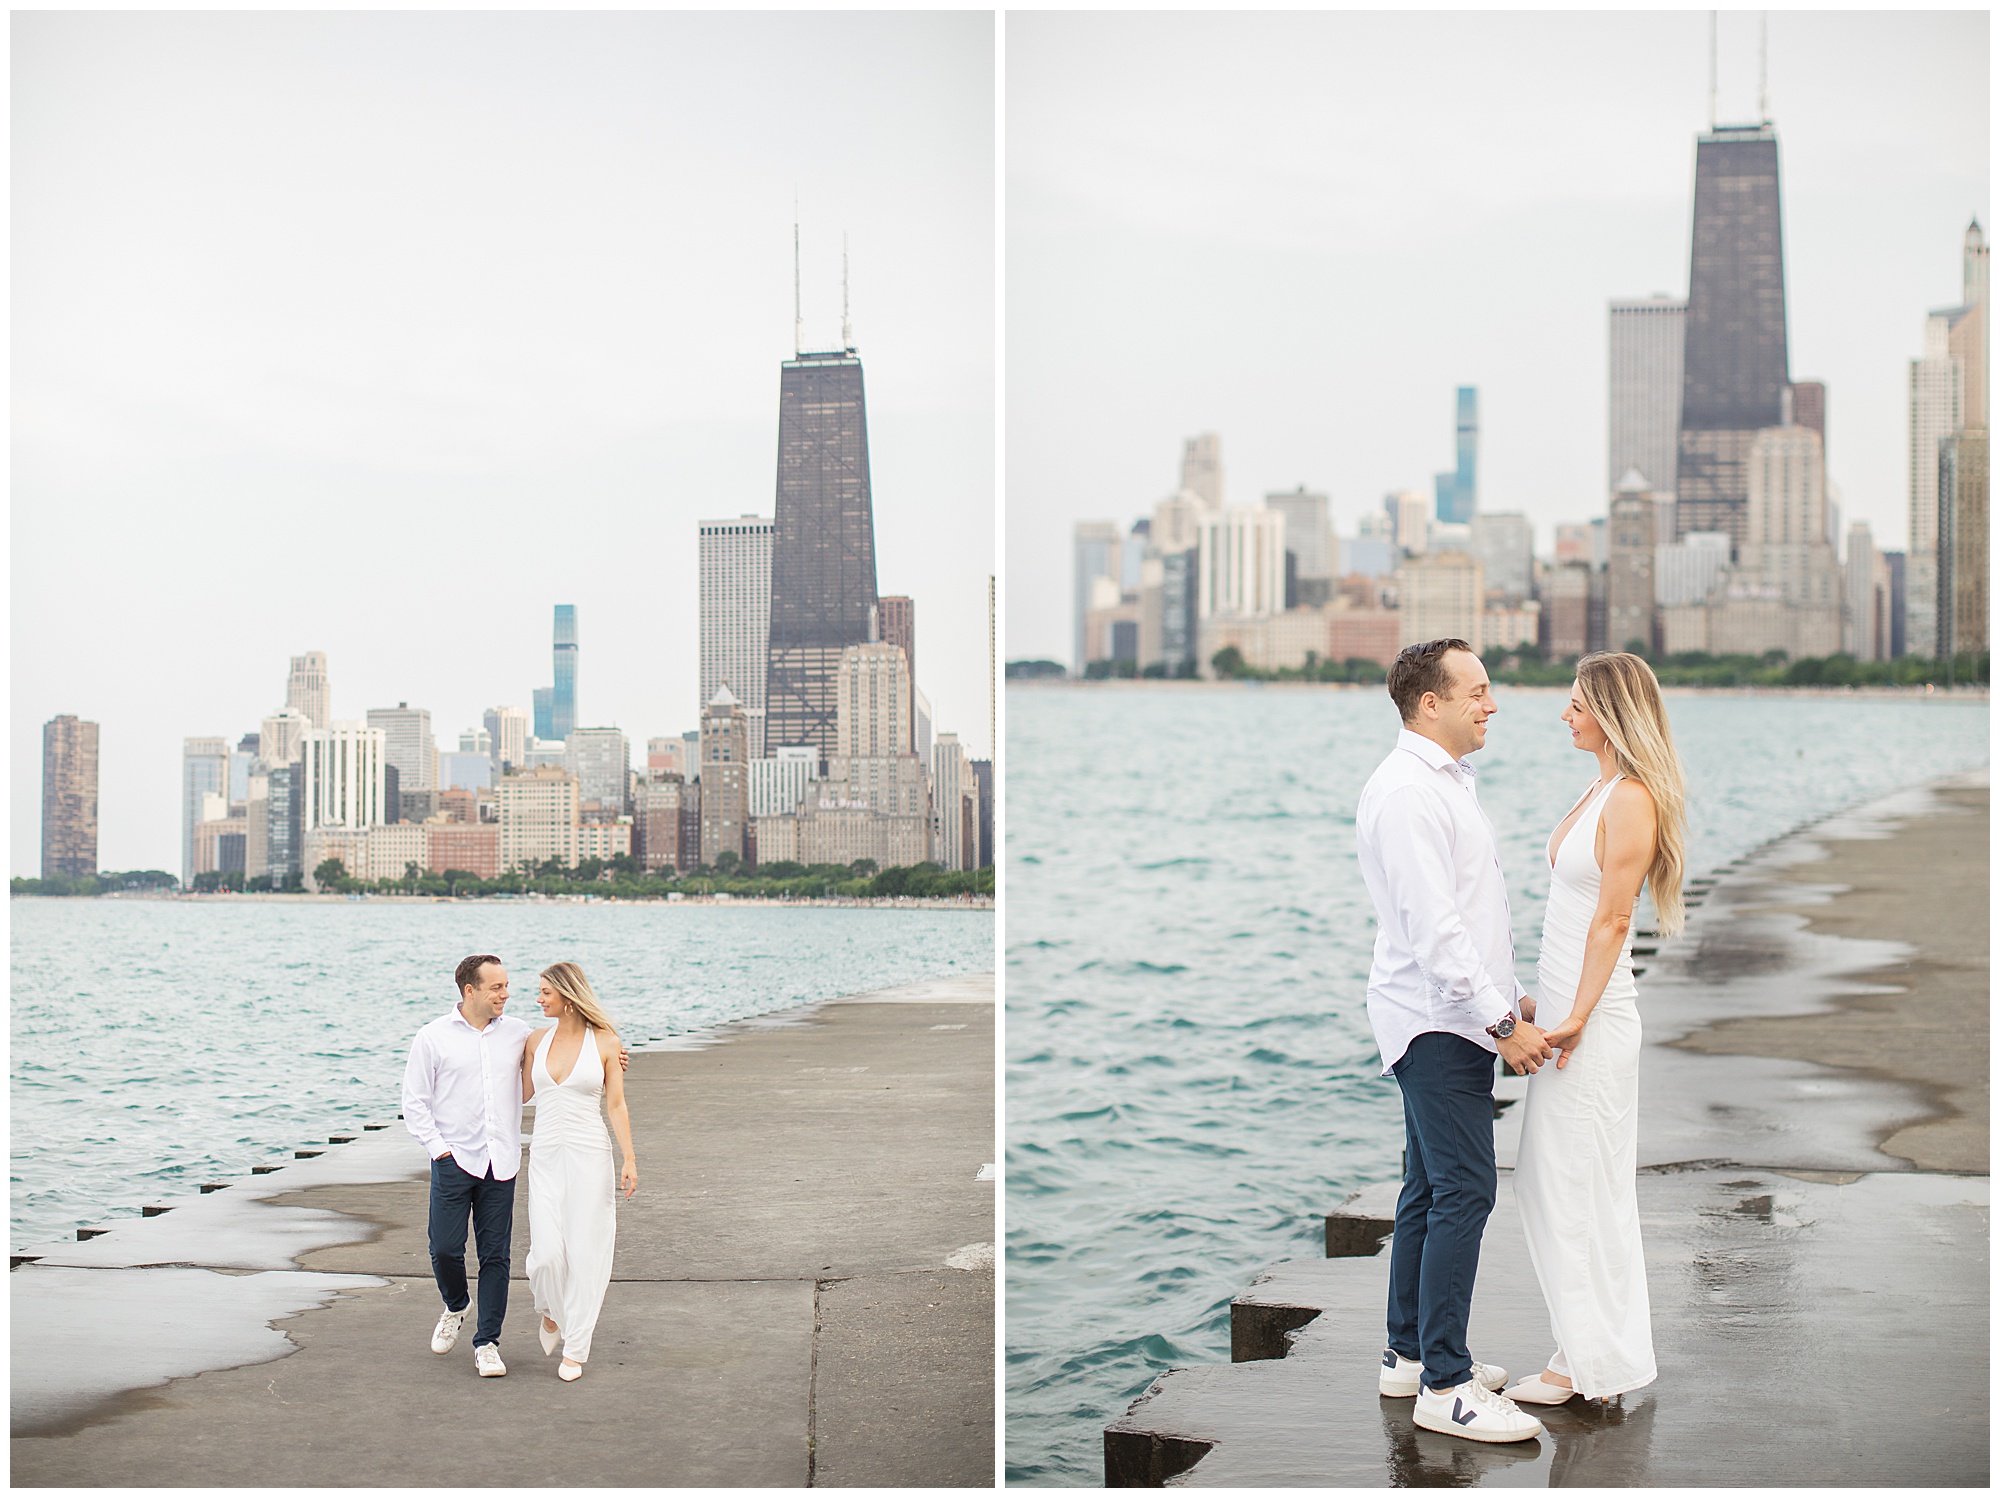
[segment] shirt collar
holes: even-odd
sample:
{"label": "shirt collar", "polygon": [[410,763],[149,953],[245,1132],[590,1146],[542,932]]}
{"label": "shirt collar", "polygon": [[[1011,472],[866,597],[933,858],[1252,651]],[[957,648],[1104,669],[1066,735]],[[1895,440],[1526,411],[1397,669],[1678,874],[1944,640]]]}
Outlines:
{"label": "shirt collar", "polygon": [[1467,760],[1456,760],[1434,740],[1403,727],[1399,731],[1397,747],[1413,754],[1433,769],[1451,769],[1468,782],[1476,776],[1476,768]]}

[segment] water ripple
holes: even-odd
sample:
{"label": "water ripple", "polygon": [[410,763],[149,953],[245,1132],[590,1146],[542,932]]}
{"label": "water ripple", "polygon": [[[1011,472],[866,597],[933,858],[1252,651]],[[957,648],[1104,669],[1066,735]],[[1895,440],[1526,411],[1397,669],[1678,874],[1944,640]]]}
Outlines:
{"label": "water ripple", "polygon": [[17,899],[11,902],[12,1182],[10,1230],[17,1247],[119,1216],[133,1216],[165,1186],[231,1178],[362,1122],[393,1120],[410,1036],[452,1002],[451,969],[469,951],[500,951],[510,962],[511,1012],[539,1025],[534,974],[562,957],[585,967],[625,1037],[635,1045],[768,1011],[927,978],[993,970],[994,921],[991,912],[483,904],[306,904]]}

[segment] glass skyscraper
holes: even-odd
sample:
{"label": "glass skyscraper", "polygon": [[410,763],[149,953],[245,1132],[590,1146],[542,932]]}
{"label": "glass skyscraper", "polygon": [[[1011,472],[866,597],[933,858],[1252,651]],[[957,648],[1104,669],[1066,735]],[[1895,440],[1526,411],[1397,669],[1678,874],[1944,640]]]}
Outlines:
{"label": "glass skyscraper", "polygon": [[1469,524],[1477,512],[1477,455],[1478,431],[1476,387],[1456,387],[1455,469],[1435,476],[1436,518],[1447,523]]}
{"label": "glass skyscraper", "polygon": [[556,605],[554,611],[554,672],[551,705],[551,731],[548,737],[566,740],[576,724],[576,694],[578,649],[575,605]]}
{"label": "glass skyscraper", "polygon": [[782,747],[813,745],[824,755],[836,753],[837,709],[836,684],[842,652],[849,645],[868,642],[878,598],[862,364],[851,348],[834,352],[802,353],[782,365],[777,485],[771,568],[765,734],[766,752]]}
{"label": "glass skyscraper", "polygon": [[1724,532],[1740,548],[1747,530],[1748,452],[1757,431],[1782,424],[1784,391],[1789,381],[1778,152],[1774,128],[1766,124],[1717,127],[1697,147],[1689,297],[1686,311],[1682,393],[1675,483],[1677,533]]}

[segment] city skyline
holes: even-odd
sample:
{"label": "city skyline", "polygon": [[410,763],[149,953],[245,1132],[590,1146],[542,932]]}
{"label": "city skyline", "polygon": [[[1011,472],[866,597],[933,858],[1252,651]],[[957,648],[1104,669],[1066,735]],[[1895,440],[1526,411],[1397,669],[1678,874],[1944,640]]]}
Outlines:
{"label": "city skyline", "polygon": [[[102,724],[102,867],[175,867],[182,739],[252,730],[285,703],[285,660],[311,650],[328,656],[336,721],[405,702],[427,710],[442,749],[497,703],[525,708],[550,679],[550,609],[575,604],[580,638],[579,726],[619,725],[636,741],[698,725],[697,522],[717,515],[774,513],[778,370],[792,343],[793,222],[799,221],[806,341],[823,346],[839,325],[844,233],[856,340],[869,352],[873,483],[882,585],[925,604],[926,689],[943,724],[986,737],[985,621],[970,603],[993,568],[992,19],[986,16],[367,15],[17,16],[14,628],[60,618],[66,627],[14,658],[14,866],[35,868],[40,723],[67,712]],[[55,558],[89,556],[93,596],[117,601],[82,617]],[[147,236],[119,228],[143,212]]]}
{"label": "city skyline", "polygon": [[[1607,311],[1612,302],[1687,297],[1696,141],[1708,132],[1708,17],[1685,15],[1429,16],[1028,16],[1009,23],[1009,658],[1070,659],[1071,527],[1080,520],[1145,514],[1175,487],[1171,455],[1190,432],[1222,435],[1232,505],[1299,486],[1325,493],[1342,535],[1390,492],[1424,489],[1453,464],[1453,389],[1477,387],[1480,509],[1526,513],[1545,556],[1555,522],[1606,516]],[[1791,371],[1831,392],[1831,468],[1846,519],[1869,521],[1879,546],[1902,548],[1907,516],[1906,369],[1928,310],[1959,300],[1955,248],[1970,217],[1988,220],[1985,16],[1772,15],[1767,99],[1782,149],[1784,277]],[[1757,17],[1721,16],[1719,124],[1756,117]],[[1428,105],[1414,115],[1393,103],[1420,72]]]}

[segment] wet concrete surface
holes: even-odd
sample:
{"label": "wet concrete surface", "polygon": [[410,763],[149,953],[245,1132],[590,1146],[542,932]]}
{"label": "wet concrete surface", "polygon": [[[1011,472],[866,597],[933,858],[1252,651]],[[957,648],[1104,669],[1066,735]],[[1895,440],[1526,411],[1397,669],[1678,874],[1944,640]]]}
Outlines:
{"label": "wet concrete surface", "polygon": [[[1415,1428],[1406,1401],[1376,1395],[1388,1258],[1368,1245],[1393,1207],[1394,1182],[1371,1188],[1329,1216],[1328,1241],[1356,1256],[1281,1262],[1243,1292],[1232,1314],[1236,1364],[1170,1370],[1105,1435],[1109,1485],[1599,1486],[1983,1485],[1988,1481],[1989,1185],[1986,1175],[1987,794],[1984,773],[1903,795],[1767,847],[1701,886],[1685,939],[1642,956],[1640,1199],[1660,1379],[1608,1406],[1578,1400],[1544,1415],[1545,1437],[1515,1446],[1481,1445]],[[1471,1323],[1473,1355],[1528,1375],[1553,1348],[1506,1174],[1488,1227]],[[1518,1105],[1496,1120],[1496,1151],[1507,1173],[1519,1141]],[[1496,1098],[1519,1098],[1526,1081],[1504,1076]]]}
{"label": "wet concrete surface", "polygon": [[[1526,1486],[1983,1485],[1987,1474],[1987,1181],[1983,1178],[1912,1174],[1865,1176],[1846,1186],[1807,1182],[1771,1171],[1702,1170],[1640,1177],[1639,1187],[1660,1379],[1608,1409],[1577,1400],[1545,1417],[1546,1437],[1512,1446],[1485,1446],[1415,1428],[1412,1402],[1377,1395],[1387,1257],[1285,1261],[1245,1297],[1320,1313],[1295,1333],[1284,1359],[1174,1370],[1107,1433],[1107,1450],[1127,1431],[1145,1444],[1161,1437],[1214,1445],[1174,1482],[1180,1486]],[[1507,1180],[1487,1231],[1470,1326],[1473,1356],[1527,1375],[1552,1351],[1551,1335]],[[1921,1380],[1896,1374],[1920,1366]]]}
{"label": "wet concrete surface", "polygon": [[[14,1272],[13,1480],[30,1485],[990,1485],[993,1473],[994,1183],[974,1179],[993,1151],[993,985],[990,977],[837,1004],[732,1029],[726,1043],[634,1057],[628,1087],[643,1189],[620,1209],[618,1254],[585,1379],[564,1385],[540,1352],[523,1271],[527,1191],[518,1192],[504,1380],[474,1375],[469,1332],[442,1358],[427,1345],[440,1306],[425,1251],[426,1161],[400,1124],[254,1182],[254,1190],[192,1197],[82,1245],[57,1245]],[[107,1337],[76,1306],[95,1280],[119,1308]],[[525,1434],[544,1427],[562,1433],[558,1448],[464,1438],[473,1429]],[[219,1348],[186,1331],[211,1310],[237,1334]],[[296,1253],[283,1271],[261,1269],[278,1252]]]}

